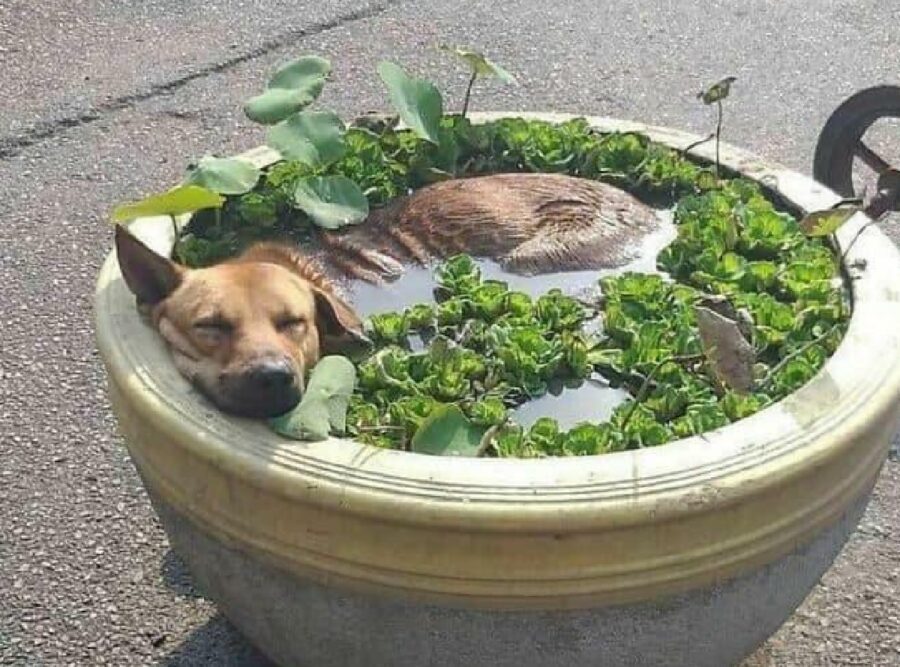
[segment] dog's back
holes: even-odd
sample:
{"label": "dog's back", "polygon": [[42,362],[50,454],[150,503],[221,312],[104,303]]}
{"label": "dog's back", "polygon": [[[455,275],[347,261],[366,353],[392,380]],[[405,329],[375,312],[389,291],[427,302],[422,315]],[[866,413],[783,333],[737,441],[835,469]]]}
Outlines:
{"label": "dog's back", "polygon": [[423,263],[462,252],[495,259],[509,271],[526,274],[565,270],[617,267],[629,261],[640,238],[658,228],[660,222],[653,210],[622,190],[596,181],[551,174],[502,174],[444,181],[426,187],[373,212],[363,224],[343,232],[321,232],[320,239],[323,251],[320,259],[340,275],[372,281],[390,279],[402,273],[404,264]]}

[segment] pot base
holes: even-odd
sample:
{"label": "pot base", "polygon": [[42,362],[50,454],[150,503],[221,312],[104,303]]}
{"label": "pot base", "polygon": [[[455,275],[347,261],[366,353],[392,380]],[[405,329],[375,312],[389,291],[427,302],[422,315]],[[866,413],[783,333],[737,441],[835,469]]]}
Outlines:
{"label": "pot base", "polygon": [[497,612],[441,607],[341,591],[291,576],[207,535],[157,497],[151,498],[174,549],[187,565],[197,583],[251,643],[282,667],[508,667],[583,667],[609,666],[669,667],[673,664],[712,667],[737,664],[776,631],[803,600],[834,560],[861,517],[869,498],[868,492],[852,504],[840,520],[788,556],[751,573],[708,588],[654,602],[575,611]]}

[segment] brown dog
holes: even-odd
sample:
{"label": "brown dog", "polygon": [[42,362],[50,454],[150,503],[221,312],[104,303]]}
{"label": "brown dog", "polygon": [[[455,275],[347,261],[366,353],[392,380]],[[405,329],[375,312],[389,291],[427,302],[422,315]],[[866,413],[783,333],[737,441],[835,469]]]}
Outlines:
{"label": "brown dog", "polygon": [[205,269],[186,269],[155,253],[120,226],[116,231],[117,254],[123,277],[138,303],[170,347],[178,370],[224,411],[251,417],[273,416],[290,410],[300,399],[306,369],[314,365],[322,353],[348,339],[363,337],[361,322],[350,306],[335,294],[326,278],[305,258],[287,247],[271,244],[258,244],[236,259]]}
{"label": "brown dog", "polygon": [[426,264],[431,260],[463,252],[496,260],[510,273],[528,274],[617,267],[632,258],[641,237],[660,228],[660,218],[648,207],[627,192],[601,182],[555,174],[512,173],[444,181],[432,184],[373,211],[364,223],[337,233],[322,231],[318,236],[319,256],[323,265],[333,277],[357,278],[373,282],[397,277],[408,263]]}
{"label": "brown dog", "polygon": [[[291,409],[300,399],[306,369],[314,365],[322,354],[351,339],[364,339],[359,317],[336,293],[329,278],[349,277],[375,281],[397,277],[409,262],[427,263],[429,259],[464,252],[496,259],[512,272],[525,273],[613,267],[624,263],[639,237],[655,230],[660,222],[652,211],[625,192],[601,183],[558,175],[504,174],[433,184],[373,212],[366,222],[344,233],[321,232],[306,255],[277,244],[257,244],[237,258],[206,269],[187,269],[159,256],[120,227],[116,236],[118,258],[125,281],[172,351],[177,368],[224,411],[249,416],[273,416]],[[312,256],[321,261],[321,271]]]}

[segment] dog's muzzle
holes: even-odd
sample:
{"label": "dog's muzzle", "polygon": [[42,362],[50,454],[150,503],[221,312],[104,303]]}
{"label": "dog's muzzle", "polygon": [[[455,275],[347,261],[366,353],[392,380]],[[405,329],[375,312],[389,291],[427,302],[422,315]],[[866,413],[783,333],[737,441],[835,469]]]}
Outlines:
{"label": "dog's muzzle", "polygon": [[227,405],[221,406],[229,412],[243,416],[257,418],[265,418],[277,416],[291,410],[300,401],[302,393],[300,379],[290,360],[281,358],[265,358],[246,366],[239,371],[223,373],[221,377],[222,397]]}

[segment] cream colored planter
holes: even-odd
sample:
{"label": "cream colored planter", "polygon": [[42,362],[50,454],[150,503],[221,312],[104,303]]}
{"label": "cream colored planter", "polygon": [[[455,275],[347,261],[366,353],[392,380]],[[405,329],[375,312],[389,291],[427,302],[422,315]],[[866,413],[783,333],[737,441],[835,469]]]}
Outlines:
{"label": "cream colored planter", "polygon": [[[735,425],[661,447],[594,457],[527,460],[444,458],[375,449],[343,439],[308,444],[282,440],[262,424],[223,416],[194,392],[175,370],[159,337],[139,319],[112,255],[99,277],[96,305],[97,340],[108,370],[110,395],[130,452],[175,548],[210,595],[252,642],[282,665],[518,665],[727,665],[746,655],[792,612],[830,563],[857,521],[888,450],[900,394],[900,254],[876,228],[863,232],[849,254],[856,308],[845,340],[815,379],[785,400]],[[791,205],[807,210],[828,207],[838,198],[809,179],[730,147],[723,147],[723,164],[773,188]],[[637,130],[676,148],[695,142],[694,135],[602,118],[591,119],[599,130]],[[172,245],[169,225],[153,219],[136,222],[133,229],[163,252]],[[868,219],[859,214],[839,232],[845,245]],[[709,159],[715,148],[707,144],[694,152]],[[258,161],[272,159],[266,150],[254,154]]]}

